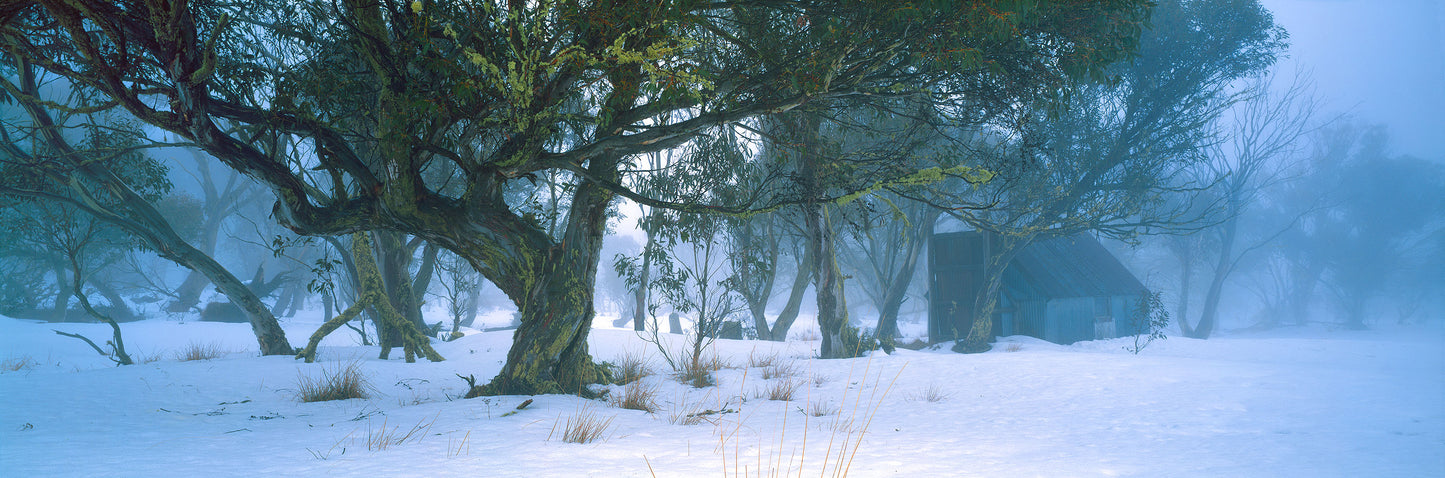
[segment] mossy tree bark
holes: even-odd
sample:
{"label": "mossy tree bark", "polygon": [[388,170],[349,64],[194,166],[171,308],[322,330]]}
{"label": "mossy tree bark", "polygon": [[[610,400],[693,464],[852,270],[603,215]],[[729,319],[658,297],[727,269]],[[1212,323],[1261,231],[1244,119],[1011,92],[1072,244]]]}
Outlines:
{"label": "mossy tree bark", "polygon": [[850,325],[843,282],[844,277],[837,263],[833,229],[829,215],[824,206],[818,205],[806,215],[808,234],[811,246],[816,252],[813,257],[814,285],[817,299],[818,321],[822,338],[820,349],[820,359],[857,357],[856,343],[848,338],[857,336],[858,332]]}
{"label": "mossy tree bark", "polygon": [[[316,348],[324,337],[355,317],[365,308],[372,307],[388,329],[394,333],[403,348],[406,362],[411,363],[420,355],[434,362],[445,360],[431,346],[428,337],[403,316],[392,304],[387,294],[376,262],[370,237],[365,233],[352,233],[352,253],[360,278],[361,285],[357,301],[342,313],[324,323],[311,337],[306,347],[297,354],[297,358],[303,358],[309,363],[315,360]],[[380,358],[387,359],[392,346],[382,342]]]}
{"label": "mossy tree bark", "polygon": [[[838,265],[835,246],[835,234],[827,208],[828,204],[820,201],[807,204],[802,207],[805,235],[812,260],[808,267],[812,272],[816,295],[817,319],[822,337],[819,356],[826,359],[856,356],[856,350],[846,350],[845,337],[858,335],[856,330],[850,330],[842,273]],[[802,111],[779,114],[784,133],[799,147],[794,154],[801,188],[806,197],[823,198],[836,171],[831,170],[828,158],[834,157],[821,136],[822,119],[818,115]]]}
{"label": "mossy tree bark", "polygon": [[[489,384],[472,387],[466,397],[509,394],[568,393],[588,395],[587,384],[610,381],[605,370],[592,361],[587,342],[594,313],[594,286],[610,205],[616,195],[593,181],[582,181],[574,191],[564,231],[559,241],[535,241],[535,253],[542,259],[537,270],[523,276],[535,281],[527,287],[509,280],[503,290],[525,290],[519,305],[521,320],[503,369]],[[620,85],[605,98],[603,109],[609,111],[624,111],[636,104],[641,71],[637,68],[624,68],[611,74],[612,85]],[[586,168],[591,176],[614,182],[618,180],[621,155],[608,152],[592,159]],[[616,134],[622,131],[608,121],[598,123],[598,134]]]}
{"label": "mossy tree bark", "polygon": [[1034,234],[1028,234],[1022,237],[1002,235],[989,239],[991,252],[984,270],[983,282],[973,304],[973,322],[966,337],[958,342],[952,347],[953,351],[963,353],[980,353],[990,350],[993,336],[993,325],[992,316],[997,307],[1004,271],[1020,249],[1033,240]]}
{"label": "mossy tree bark", "polygon": [[[415,281],[410,270],[416,248],[408,244],[404,234],[390,231],[371,231],[375,254],[375,263],[379,271],[385,293],[392,305],[409,324],[407,328],[425,331],[427,327],[422,317],[420,307],[420,294],[413,286],[422,280],[423,275],[431,272],[424,267],[419,270]],[[403,338],[406,332],[392,327],[388,320],[377,321],[377,330],[380,344],[386,349],[403,346]]]}

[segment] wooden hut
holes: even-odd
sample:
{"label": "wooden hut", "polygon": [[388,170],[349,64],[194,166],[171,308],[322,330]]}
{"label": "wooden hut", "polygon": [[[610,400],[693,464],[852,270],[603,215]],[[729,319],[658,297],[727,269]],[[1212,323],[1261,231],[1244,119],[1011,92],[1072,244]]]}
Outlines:
{"label": "wooden hut", "polygon": [[[1082,235],[1039,239],[1022,249],[1005,270],[998,304],[992,318],[994,336],[1027,335],[1062,344],[1136,334],[1145,327],[1134,317],[1136,305],[1146,288],[1092,236]],[[973,324],[972,305],[981,288],[985,263],[996,240],[987,235],[972,231],[935,234],[929,248],[929,335],[934,343],[965,337]]]}

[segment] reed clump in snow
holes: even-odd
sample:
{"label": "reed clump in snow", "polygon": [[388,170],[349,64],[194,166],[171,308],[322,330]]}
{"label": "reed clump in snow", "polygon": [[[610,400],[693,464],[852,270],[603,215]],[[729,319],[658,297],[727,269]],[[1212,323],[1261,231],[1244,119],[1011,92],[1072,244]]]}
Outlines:
{"label": "reed clump in snow", "polygon": [[[788,437],[787,413],[783,414],[776,443],[767,448],[761,441],[752,453],[756,456],[746,457],[738,433],[743,427],[743,420],[738,421],[734,430],[720,434],[717,452],[723,457],[722,468],[724,476],[772,477],[779,476],[804,476],[807,464],[822,462],[818,476],[846,477],[876,413],[902,373],[902,367],[886,385],[881,382],[882,371],[872,374],[871,358],[864,369],[855,391],[849,394],[852,387],[846,388],[838,405],[822,400],[811,402],[807,410],[803,410],[804,419],[801,442],[793,446],[795,439]],[[810,418],[832,415],[826,426],[830,431],[822,459],[809,460],[809,442]],[[847,383],[853,383],[854,374],[850,371]]]}
{"label": "reed clump in snow", "polygon": [[361,369],[360,361],[354,361],[346,364],[338,364],[335,369],[321,368],[319,377],[312,377],[302,374],[298,376],[297,397],[301,402],[313,402],[339,400],[358,398],[369,398],[372,388]]}
{"label": "reed clump in snow", "polygon": [[0,363],[0,372],[16,372],[33,368],[39,364],[34,359],[27,355],[22,356],[12,357]]}
{"label": "reed clump in snow", "polygon": [[613,365],[615,372],[616,383],[620,385],[626,385],[653,374],[651,370],[647,365],[646,358],[642,352],[634,351],[630,351],[624,353],[616,358]]}
{"label": "reed clump in snow", "polygon": [[639,381],[634,381],[627,384],[620,393],[609,395],[609,403],[614,407],[633,410],[638,410],[653,413],[658,407],[656,400],[656,395],[659,385],[648,386]]}
{"label": "reed clump in snow", "polygon": [[227,353],[218,343],[207,343],[191,342],[177,354],[178,361],[192,361],[209,360],[217,358]]}
{"label": "reed clump in snow", "polygon": [[567,417],[565,421],[559,416],[547,438],[549,442],[557,433],[560,426],[560,439],[566,443],[572,443],[585,444],[600,440],[605,441],[608,436],[608,430],[611,426],[612,421],[615,417],[600,418],[590,406],[582,405],[574,415]]}
{"label": "reed clump in snow", "polygon": [[921,401],[935,403],[943,401],[949,398],[952,395],[941,388],[937,383],[931,383],[919,391],[907,396],[908,399],[914,401]]}

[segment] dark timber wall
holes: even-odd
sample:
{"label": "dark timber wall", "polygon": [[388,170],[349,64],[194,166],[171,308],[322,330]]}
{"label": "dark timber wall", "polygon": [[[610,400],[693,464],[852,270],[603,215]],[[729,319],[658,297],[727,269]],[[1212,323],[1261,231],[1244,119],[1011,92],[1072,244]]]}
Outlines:
{"label": "dark timber wall", "polygon": [[[1022,249],[1005,271],[998,305],[993,316],[995,335],[1027,335],[1062,344],[1136,334],[1140,326],[1134,318],[1137,301],[1146,288],[1119,261],[1090,235],[1042,238]],[[933,342],[957,339],[967,333],[973,322],[972,306],[982,284],[984,263],[996,240],[977,232],[936,234],[930,246],[929,334]]]}

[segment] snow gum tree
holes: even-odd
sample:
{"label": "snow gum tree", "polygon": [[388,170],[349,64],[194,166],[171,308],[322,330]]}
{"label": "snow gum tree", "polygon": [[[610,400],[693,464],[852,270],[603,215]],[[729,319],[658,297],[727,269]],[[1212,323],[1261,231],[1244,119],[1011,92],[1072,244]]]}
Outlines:
{"label": "snow gum tree", "polygon": [[[518,306],[521,322],[501,373],[467,395],[575,392],[606,377],[588,354],[587,337],[593,313],[593,284],[610,204],[619,196],[650,206],[692,213],[746,214],[794,203],[820,204],[849,191],[836,187],[805,199],[782,192],[749,196],[735,205],[653,198],[627,187],[630,174],[691,174],[692,163],[657,172],[633,169],[636,156],[686,145],[704,132],[764,114],[878,98],[921,96],[942,102],[967,98],[971,108],[1007,108],[1025,99],[1058,92],[1068,78],[1102,75],[1102,66],[1130,54],[1149,12],[1144,0],[943,2],[725,1],[300,1],[257,0],[235,3],[135,0],[37,0],[0,3],[0,46],[44,69],[95,90],[136,118],[197,145],[238,171],[269,185],[278,198],[273,215],[298,234],[328,236],[380,229],[413,235],[462,256]],[[507,198],[555,171],[569,182],[567,204],[552,232],[537,217]],[[445,171],[443,183],[464,185],[454,194],[432,179],[431,170]],[[256,145],[276,136],[288,147],[269,150]]]}

